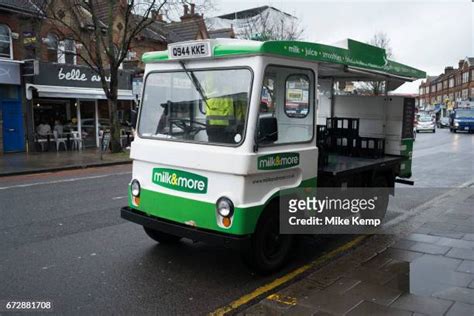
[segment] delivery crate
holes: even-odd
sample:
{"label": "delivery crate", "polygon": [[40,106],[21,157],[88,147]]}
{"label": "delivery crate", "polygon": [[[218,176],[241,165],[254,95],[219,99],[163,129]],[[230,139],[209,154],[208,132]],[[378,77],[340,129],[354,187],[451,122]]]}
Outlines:
{"label": "delivery crate", "polygon": [[326,128],[329,133],[333,135],[344,136],[353,138],[358,136],[359,132],[359,119],[357,118],[330,117],[329,117],[327,120]]}
{"label": "delivery crate", "polygon": [[355,144],[353,151],[354,156],[368,158],[380,158],[384,156],[385,150],[385,138],[362,137],[358,137]]}

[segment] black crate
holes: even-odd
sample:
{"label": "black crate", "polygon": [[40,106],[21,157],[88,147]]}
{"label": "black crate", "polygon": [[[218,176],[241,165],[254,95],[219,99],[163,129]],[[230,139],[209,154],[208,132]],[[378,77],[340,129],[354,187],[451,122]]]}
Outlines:
{"label": "black crate", "polygon": [[343,136],[350,137],[357,137],[359,133],[359,119],[357,118],[329,117],[327,120],[326,128],[329,133],[333,135]]}
{"label": "black crate", "polygon": [[327,138],[329,139],[328,143],[330,144],[329,147],[330,151],[341,155],[351,156],[355,147],[357,144],[357,138],[355,137],[351,137],[335,135],[331,135]]}
{"label": "black crate", "polygon": [[357,139],[355,148],[353,150],[353,154],[358,157],[373,158],[379,158],[384,156],[385,150],[385,138],[362,137],[358,137]]}

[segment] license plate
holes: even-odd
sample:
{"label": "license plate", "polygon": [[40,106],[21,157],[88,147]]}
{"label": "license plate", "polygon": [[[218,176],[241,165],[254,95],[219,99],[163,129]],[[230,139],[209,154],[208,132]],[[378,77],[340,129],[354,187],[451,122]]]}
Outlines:
{"label": "license plate", "polygon": [[191,43],[172,44],[168,46],[168,54],[170,59],[183,59],[196,58],[211,57],[211,48],[209,42],[189,42]]}

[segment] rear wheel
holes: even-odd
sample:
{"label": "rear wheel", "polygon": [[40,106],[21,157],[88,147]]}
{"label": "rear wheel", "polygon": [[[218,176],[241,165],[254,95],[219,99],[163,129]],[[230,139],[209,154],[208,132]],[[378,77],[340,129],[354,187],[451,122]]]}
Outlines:
{"label": "rear wheel", "polygon": [[252,269],[261,274],[268,274],[276,271],[282,267],[288,260],[294,241],[294,235],[284,235],[279,233],[279,216],[277,209],[267,209],[262,215],[257,225],[254,233],[252,237],[250,247],[243,252],[243,259]]}
{"label": "rear wheel", "polygon": [[178,241],[182,238],[181,237],[173,235],[159,231],[144,226],[145,233],[152,239],[160,243],[166,244],[179,242]]}

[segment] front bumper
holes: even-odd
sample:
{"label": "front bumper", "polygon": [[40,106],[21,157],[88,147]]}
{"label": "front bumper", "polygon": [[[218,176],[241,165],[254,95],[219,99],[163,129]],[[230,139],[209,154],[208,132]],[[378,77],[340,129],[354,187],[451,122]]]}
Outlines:
{"label": "front bumper", "polygon": [[416,129],[418,131],[431,131],[435,129],[435,126],[417,126]]}
{"label": "front bumper", "polygon": [[170,221],[153,216],[148,215],[142,212],[129,207],[123,207],[121,210],[121,217],[127,220],[135,223],[144,226],[166,233],[190,239],[194,241],[200,241],[211,244],[222,245],[229,248],[241,249],[248,246],[250,241],[250,235],[232,235],[198,228]]}
{"label": "front bumper", "polygon": [[467,125],[461,124],[457,126],[454,126],[454,129],[458,131],[470,131],[468,132],[474,131],[474,126],[470,125]]}

